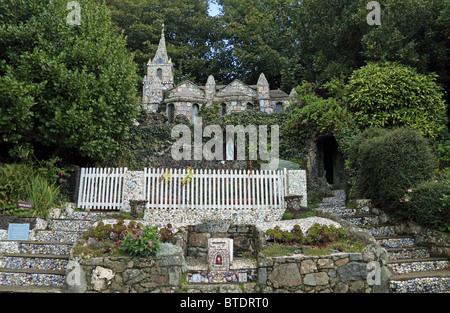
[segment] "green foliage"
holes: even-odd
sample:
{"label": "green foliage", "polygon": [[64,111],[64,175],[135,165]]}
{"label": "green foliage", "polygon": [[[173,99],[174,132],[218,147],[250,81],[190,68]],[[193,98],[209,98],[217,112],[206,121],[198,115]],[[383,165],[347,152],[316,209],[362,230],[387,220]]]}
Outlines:
{"label": "green foliage", "polygon": [[2,164],[0,167],[0,213],[13,213],[18,200],[27,201],[28,199],[28,192],[32,177],[36,174],[32,167],[21,164]]}
{"label": "green foliage", "polygon": [[133,256],[144,257],[155,255],[159,249],[160,244],[159,237],[156,226],[152,227],[151,226],[147,226],[142,228],[132,230],[128,230],[125,235],[123,240],[121,241],[121,245],[120,250],[124,251],[128,253]]}
{"label": "green foliage", "polygon": [[333,225],[328,226],[326,225],[321,225],[317,223],[308,229],[307,235],[305,241],[307,244],[315,246],[322,247],[341,238],[345,235],[345,230],[342,228],[337,228]]}
{"label": "green foliage", "polygon": [[309,229],[305,237],[299,225],[295,225],[291,231],[282,231],[278,225],[272,229],[268,229],[265,234],[276,243],[291,244],[304,244],[316,246],[325,246],[341,238],[345,235],[345,230],[342,228],[337,228],[333,225],[328,226],[316,223]]}
{"label": "green foliage", "polygon": [[403,204],[399,200],[407,189],[423,181],[430,179],[433,174],[434,162],[429,146],[428,141],[417,132],[409,128],[404,127],[388,131],[376,129],[368,129],[356,138],[352,143],[349,156],[349,163],[355,176],[355,195],[360,198],[367,198],[372,199],[374,205],[394,215],[402,216]]}
{"label": "green foliage", "polygon": [[343,99],[354,116],[355,120],[361,129],[376,127],[409,126],[428,138],[435,139],[442,136],[446,128],[446,105],[443,99],[442,89],[436,82],[436,75],[432,74],[426,75],[420,74],[413,68],[395,63],[386,62],[381,64],[371,63],[353,72],[345,89]]}
{"label": "green foliage", "polygon": [[60,197],[59,186],[56,186],[56,183],[49,183],[47,179],[39,175],[37,175],[32,177],[27,191],[28,196],[28,200],[33,203],[33,208],[34,210],[33,215],[36,215],[42,218],[47,219],[49,212],[51,208],[59,206],[62,202]]}
{"label": "green foliage", "polygon": [[285,212],[282,217],[282,220],[289,220],[293,218],[293,214],[289,212]]}
{"label": "green foliage", "polygon": [[303,242],[304,238],[303,234],[299,225],[294,225],[293,229],[290,231],[282,231],[279,226],[274,227],[276,228],[266,230],[266,235],[268,236],[276,242],[274,243],[280,242],[286,244],[300,244]]}
{"label": "green foliage", "polygon": [[77,26],[67,25],[67,1],[62,0],[28,1],[14,0],[0,3],[0,19],[4,25],[0,27],[0,104],[0,136],[2,143],[2,149],[6,149],[13,158],[24,157],[38,147],[41,153],[53,155],[60,151],[86,157],[102,160],[116,153],[120,140],[126,138],[128,129],[139,108],[135,86],[137,79],[132,55],[126,51],[126,40],[112,25],[109,10],[101,1],[81,0],[81,24]]}
{"label": "green foliage", "polygon": [[286,111],[289,117],[284,125],[285,133],[291,143],[302,139],[305,141],[315,136],[329,134],[333,134],[339,145],[341,152],[345,153],[347,149],[351,138],[358,133],[358,129],[351,116],[345,107],[340,104],[333,98],[324,99],[315,94],[313,86],[309,83],[303,82],[302,85],[296,88],[298,96],[295,103]]}
{"label": "green foliage", "polygon": [[127,49],[134,53],[137,66],[137,75],[142,76],[146,73],[148,60],[153,58],[158,46],[161,34],[161,26],[164,21],[165,29],[166,43],[169,57],[176,62],[175,73],[175,81],[189,79],[205,83],[209,74],[219,71],[209,70],[216,62],[210,57],[213,52],[210,47],[217,41],[218,32],[216,19],[208,15],[208,2],[201,0],[192,0],[188,1],[176,0],[169,1],[161,0],[107,0],[106,3],[112,12],[112,21],[117,25],[118,33],[123,32],[127,39]]}
{"label": "green foliage", "polygon": [[66,170],[55,165],[59,162],[59,158],[47,162],[43,161],[34,167],[26,164],[6,164],[0,165],[0,213],[7,214],[21,214],[30,213],[29,211],[17,209],[17,200],[34,202],[34,214],[46,219],[50,208],[58,206],[63,201],[63,197],[60,191],[61,186],[57,182],[56,178],[61,177],[61,173]]}
{"label": "green foliage", "polygon": [[423,226],[436,229],[447,230],[448,226],[450,226],[450,203],[449,199],[450,191],[450,185],[449,181],[442,181],[438,182],[432,181],[425,181],[411,188],[402,199],[405,209],[405,216]]}
{"label": "green foliage", "polygon": [[107,224],[106,226],[101,220],[96,227],[90,231],[90,237],[94,238],[99,241],[106,241],[110,240],[116,242],[118,247],[120,244],[120,242],[123,238],[125,233],[129,230],[134,230],[138,229],[142,226],[131,220],[126,226],[123,218],[119,218],[117,222],[113,225]]}
{"label": "green foliage", "polygon": [[160,229],[159,230],[159,235],[162,242],[170,243],[174,234],[173,235],[173,231],[172,224],[168,223],[167,226]]}

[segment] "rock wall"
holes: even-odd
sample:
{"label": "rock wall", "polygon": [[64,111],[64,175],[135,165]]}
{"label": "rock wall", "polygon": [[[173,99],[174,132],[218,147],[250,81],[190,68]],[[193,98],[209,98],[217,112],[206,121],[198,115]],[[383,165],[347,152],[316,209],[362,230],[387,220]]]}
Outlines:
{"label": "rock wall", "polygon": [[210,226],[205,223],[194,225],[196,226],[191,225],[187,227],[187,236],[186,255],[194,257],[204,262],[207,262],[208,248],[208,239],[213,238],[228,238],[233,239],[233,253],[235,257],[240,257],[243,252],[251,255],[255,255],[255,225],[238,225],[228,224],[221,227],[216,227],[215,231],[211,232]]}
{"label": "rock wall", "polygon": [[404,235],[409,235],[413,237],[416,245],[421,246],[426,246],[430,251],[430,255],[435,256],[450,257],[450,235],[445,233],[425,228],[413,222],[406,222],[402,224],[396,225],[395,229],[396,233]]}
{"label": "rock wall", "polygon": [[[369,249],[363,253],[338,253],[322,256],[308,256],[299,254],[291,256],[266,258],[262,253],[259,254],[258,267],[258,280],[260,285],[265,285],[263,292],[282,292],[295,293],[299,292],[316,293],[358,293],[387,292],[387,275],[383,274],[386,270],[383,259],[387,258],[387,255],[378,254]],[[377,263],[380,267],[375,267]]]}
{"label": "rock wall", "polygon": [[164,248],[164,255],[158,255],[154,257],[139,258],[125,257],[115,257],[109,256],[89,259],[85,259],[72,263],[67,276],[68,277],[65,288],[65,292],[76,293],[108,293],[115,292],[128,293],[173,292],[178,290],[178,286],[182,278],[182,273],[186,271],[186,266],[181,248],[171,245]]}

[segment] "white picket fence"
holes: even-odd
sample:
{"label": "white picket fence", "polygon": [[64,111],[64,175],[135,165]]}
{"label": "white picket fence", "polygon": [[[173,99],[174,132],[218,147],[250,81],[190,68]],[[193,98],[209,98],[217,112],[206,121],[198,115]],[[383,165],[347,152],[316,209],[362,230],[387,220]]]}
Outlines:
{"label": "white picket fence", "polygon": [[120,210],[123,204],[123,187],[124,177],[127,170],[126,168],[81,168],[77,207],[85,209],[110,210]]}
{"label": "white picket fence", "polygon": [[205,209],[239,209],[284,207],[284,199],[286,187],[286,173],[282,171],[261,171],[221,170],[201,169],[190,172],[186,169],[179,170],[175,169],[146,168],[144,172],[145,184],[145,198],[148,202],[148,207],[157,209],[164,208],[176,208],[174,207]]}
{"label": "white picket fence", "polygon": [[[213,170],[209,169],[192,170],[184,169],[173,169],[145,168],[143,174],[143,182],[144,198],[147,202],[147,208],[160,209],[166,208],[171,209],[177,208],[234,210],[245,209],[256,209],[285,208],[285,198],[287,187],[286,170],[272,171]],[[120,210],[124,202],[124,180],[127,170],[126,168],[107,169],[91,168],[82,168],[81,173],[79,195],[77,204],[79,208],[103,210]]]}

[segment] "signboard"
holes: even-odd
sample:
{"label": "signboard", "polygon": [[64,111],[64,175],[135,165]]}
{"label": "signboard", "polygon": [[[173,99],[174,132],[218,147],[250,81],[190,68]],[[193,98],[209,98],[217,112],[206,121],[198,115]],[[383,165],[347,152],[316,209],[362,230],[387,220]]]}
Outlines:
{"label": "signboard", "polygon": [[27,241],[29,236],[29,228],[30,224],[9,224],[8,228],[7,239],[7,240],[20,241]]}
{"label": "signboard", "polygon": [[19,201],[17,201],[17,208],[20,209],[24,209],[31,210],[33,206],[33,202]]}

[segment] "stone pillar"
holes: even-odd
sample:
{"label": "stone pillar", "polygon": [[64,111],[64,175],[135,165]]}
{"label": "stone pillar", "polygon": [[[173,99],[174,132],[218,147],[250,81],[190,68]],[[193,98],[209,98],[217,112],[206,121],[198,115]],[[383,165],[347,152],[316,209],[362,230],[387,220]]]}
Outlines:
{"label": "stone pillar", "polygon": [[307,207],[307,187],[306,170],[286,170],[287,176],[287,196],[302,196],[301,206]]}
{"label": "stone pillar", "polygon": [[127,212],[131,211],[130,201],[141,201],[145,200],[144,193],[145,193],[144,188],[145,188],[144,173],[143,171],[126,171],[123,184],[123,205],[120,211]]}

